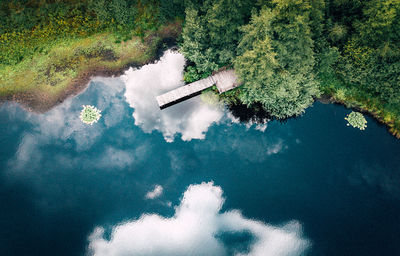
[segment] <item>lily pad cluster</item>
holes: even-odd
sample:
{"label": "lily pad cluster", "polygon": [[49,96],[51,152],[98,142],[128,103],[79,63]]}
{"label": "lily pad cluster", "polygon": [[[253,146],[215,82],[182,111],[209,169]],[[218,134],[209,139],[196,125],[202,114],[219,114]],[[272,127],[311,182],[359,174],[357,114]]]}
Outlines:
{"label": "lily pad cluster", "polygon": [[361,113],[352,111],[350,114],[345,117],[345,120],[349,121],[348,122],[348,126],[350,125],[361,130],[365,130],[367,122],[365,118]]}
{"label": "lily pad cluster", "polygon": [[101,116],[101,111],[95,107],[93,106],[87,105],[83,105],[83,108],[80,114],[80,118],[83,123],[92,125],[94,123],[98,122]]}

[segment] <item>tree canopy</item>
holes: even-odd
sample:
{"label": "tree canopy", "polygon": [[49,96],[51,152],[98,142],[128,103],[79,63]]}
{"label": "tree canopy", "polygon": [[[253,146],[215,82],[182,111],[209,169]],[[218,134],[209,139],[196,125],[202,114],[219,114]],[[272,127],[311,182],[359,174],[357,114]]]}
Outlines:
{"label": "tree canopy", "polygon": [[[267,109],[271,116],[278,118],[285,118],[302,113],[306,107],[312,104],[314,97],[319,95],[318,85],[312,74],[315,62],[314,57],[312,35],[308,23],[310,6],[305,3],[298,5],[284,1],[275,1],[277,5],[275,9],[263,8],[258,15],[253,15],[250,23],[242,28],[243,37],[239,45],[240,54],[235,62],[235,70],[244,82],[240,98],[246,105],[251,105],[255,102],[260,102]],[[295,12],[287,12],[287,9],[297,10]]]}
{"label": "tree canopy", "polygon": [[182,34],[183,41],[181,45],[181,51],[190,61],[194,62],[196,68],[199,73],[209,73],[223,66],[231,64],[236,56],[236,49],[240,39],[240,34],[239,30],[240,26],[244,24],[250,15],[250,11],[254,4],[252,0],[208,0],[200,2],[192,0],[186,9],[186,14],[185,23]]}

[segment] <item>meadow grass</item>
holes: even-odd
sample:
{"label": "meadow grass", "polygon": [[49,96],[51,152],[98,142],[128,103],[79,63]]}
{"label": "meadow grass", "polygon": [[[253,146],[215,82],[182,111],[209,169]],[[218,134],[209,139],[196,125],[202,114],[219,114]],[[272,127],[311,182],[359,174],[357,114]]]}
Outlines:
{"label": "meadow grass", "polygon": [[34,111],[45,111],[64,99],[69,94],[73,94],[74,88],[82,87],[81,83],[87,83],[89,77],[93,75],[110,74],[118,72],[130,65],[136,66],[144,64],[154,59],[160,42],[166,36],[176,37],[177,32],[180,28],[180,23],[174,23],[160,27],[158,31],[149,32],[145,37],[135,37],[121,42],[116,34],[109,32],[98,33],[82,38],[62,38],[49,42],[42,46],[42,50],[14,65],[0,65],[0,100],[13,100],[21,103]]}

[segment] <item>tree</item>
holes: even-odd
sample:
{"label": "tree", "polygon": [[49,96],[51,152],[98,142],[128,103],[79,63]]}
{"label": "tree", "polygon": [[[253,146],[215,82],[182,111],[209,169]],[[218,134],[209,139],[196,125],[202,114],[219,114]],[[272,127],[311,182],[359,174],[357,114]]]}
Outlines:
{"label": "tree", "polygon": [[183,12],[185,11],[184,4],[184,0],[160,0],[160,7],[159,5],[160,11],[160,17],[162,21],[165,21],[170,20],[176,17],[183,17],[185,13]]}
{"label": "tree", "polygon": [[130,14],[126,0],[112,0],[111,4],[112,14],[113,18],[114,18],[116,23],[120,25],[124,26],[128,25],[129,19],[135,20],[134,19],[134,17],[129,17],[129,13]]}
{"label": "tree", "polygon": [[240,39],[239,27],[243,25],[252,5],[251,2],[242,0],[215,0],[207,10],[205,17],[207,24],[210,41],[212,48],[217,50],[217,54],[215,62],[220,66],[223,66],[231,63],[236,55],[236,49]]}
{"label": "tree", "polygon": [[215,51],[209,48],[209,40],[207,31],[204,19],[199,15],[199,11],[193,8],[186,8],[186,16],[185,25],[182,33],[183,43],[181,46],[181,51],[188,59],[196,64],[196,68],[201,72],[207,73],[212,71],[216,69],[218,64],[214,63],[215,56],[214,58]]}
{"label": "tree", "polygon": [[364,17],[355,22],[354,26],[357,32],[353,35],[352,39],[347,42],[344,48],[342,61],[338,71],[345,79],[357,85],[357,89],[379,98],[382,102],[392,104],[400,104],[400,83],[399,79],[400,69],[400,49],[399,45],[400,39],[400,2],[397,0],[371,0],[364,6],[363,11]]}
{"label": "tree", "polygon": [[185,57],[194,63],[200,73],[209,73],[223,66],[231,64],[236,55],[236,48],[240,39],[239,27],[243,25],[248,17],[251,9],[254,4],[252,0],[206,0],[202,2],[192,0],[187,3],[185,23],[182,34],[183,42],[181,46],[181,50]]}
{"label": "tree", "polygon": [[89,8],[91,8],[94,12],[96,15],[98,21],[104,24],[111,21],[111,17],[109,7],[110,9],[108,2],[105,0],[93,0],[89,2]]}
{"label": "tree", "polygon": [[243,37],[239,45],[239,56],[235,62],[235,70],[244,83],[240,97],[241,101],[248,105],[260,102],[270,115],[279,119],[301,114],[306,108],[312,104],[314,97],[320,94],[312,73],[314,65],[314,58],[312,34],[310,30],[308,17],[311,6],[307,1],[285,0],[273,0],[276,5],[274,9],[263,8],[258,15],[254,14],[250,22],[242,28]]}

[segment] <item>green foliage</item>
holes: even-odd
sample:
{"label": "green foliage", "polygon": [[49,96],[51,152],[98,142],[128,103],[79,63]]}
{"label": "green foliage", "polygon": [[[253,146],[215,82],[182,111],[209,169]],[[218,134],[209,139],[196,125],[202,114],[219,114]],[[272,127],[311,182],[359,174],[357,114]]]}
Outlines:
{"label": "green foliage", "polygon": [[188,66],[187,70],[184,74],[184,81],[187,83],[191,83],[196,81],[202,79],[202,78],[201,74],[198,73],[196,68],[192,66]]}
{"label": "green foliage", "polygon": [[0,65],[14,65],[26,58],[30,58],[36,53],[46,52],[53,45],[65,38],[83,38],[97,33],[101,33],[107,31],[113,31],[117,36],[117,41],[125,41],[129,39],[134,35],[144,35],[144,31],[154,29],[158,26],[157,20],[159,9],[158,10],[159,3],[155,0],[151,1],[137,0],[114,0],[110,1],[102,0],[93,0],[77,1],[73,0],[21,1],[14,0],[12,1],[0,1]]}
{"label": "green foliage", "polygon": [[96,108],[96,107],[88,105],[84,105],[82,110],[80,114],[80,118],[83,123],[92,125],[94,123],[98,122],[101,116],[101,111]]}
{"label": "green foliage", "polygon": [[59,37],[66,36],[73,38],[76,37],[82,37],[87,36],[95,32],[101,31],[101,29],[96,22],[84,16],[79,15],[65,20],[64,17],[58,17],[58,16],[49,18],[48,22],[45,26],[39,25],[32,30],[24,30],[20,32],[12,31],[14,32],[7,32],[0,35],[0,64],[7,65],[12,65],[18,63],[26,57],[32,56],[36,52],[41,52],[46,50],[44,45],[54,43]]}
{"label": "green foliage", "polygon": [[400,1],[396,0],[369,0],[365,5],[363,9],[364,18],[355,22],[355,26],[359,35],[357,36],[357,40],[361,41],[363,45],[367,45],[376,49],[379,48],[388,43],[398,48],[398,44],[400,37],[399,31],[400,27]]}
{"label": "green foliage", "polygon": [[334,73],[334,69],[340,57],[340,53],[338,48],[335,47],[325,46],[317,56],[316,58],[316,62],[315,71],[317,74],[321,74],[321,73],[325,74],[330,73]]}
{"label": "green foliage", "polygon": [[195,63],[197,68],[199,72],[209,72],[214,70],[218,68],[217,64],[213,62],[214,56],[213,52],[215,50],[208,47],[209,39],[207,33],[206,24],[204,20],[199,17],[199,11],[191,8],[186,9],[186,16],[185,25],[182,32],[183,43],[181,46],[181,51],[187,58]]}
{"label": "green foliage", "polygon": [[177,17],[181,17],[183,18],[185,14],[185,3],[184,5],[185,0],[160,0],[160,7],[159,5],[160,12],[160,16],[161,22],[168,20],[171,20]]}
{"label": "green foliage", "polygon": [[274,117],[279,119],[301,114],[305,108],[312,104],[314,98],[320,94],[312,73],[315,63],[314,57],[312,36],[308,22],[308,11],[311,7],[307,1],[297,1],[275,0],[276,6],[273,10],[266,8],[262,9],[258,15],[253,15],[251,22],[242,28],[243,37],[239,45],[240,54],[235,63],[235,70],[244,83],[241,89],[240,100],[247,105],[251,105],[258,101]]}
{"label": "green foliage", "polygon": [[352,111],[346,118],[344,119],[348,121],[348,126],[350,125],[355,128],[357,128],[361,130],[365,130],[367,122],[365,118],[361,113]]}
{"label": "green foliage", "polygon": [[210,48],[216,49],[215,61],[220,67],[231,63],[236,55],[236,47],[240,39],[239,27],[244,24],[245,19],[249,11],[249,5],[250,7],[252,2],[240,0],[221,0],[217,1],[214,1],[206,11],[205,18],[207,22],[208,34],[210,41]]}
{"label": "green foliage", "polygon": [[400,2],[396,0],[369,0],[363,7],[363,17],[353,23],[356,32],[353,36],[345,45],[342,52],[342,56],[337,67],[337,73],[345,80],[356,85],[358,90],[362,91],[370,97],[379,99],[379,101],[393,109],[399,109],[396,112],[400,114],[400,49],[399,45],[400,39],[400,33]]}
{"label": "green foliage", "polygon": [[[400,0],[367,0],[363,1],[357,0],[327,0],[327,15],[325,24],[327,33],[323,35],[328,43],[324,48],[324,53],[319,56],[318,77],[321,82],[321,90],[325,93],[332,96],[336,100],[345,104],[350,107],[357,107],[369,112],[389,126],[392,133],[400,137],[400,43]],[[335,49],[336,53],[331,52],[325,49]],[[329,61],[324,61],[327,56]]]}
{"label": "green foliage", "polygon": [[219,106],[222,107],[224,103],[219,97],[218,94],[212,91],[205,91],[207,92],[202,92],[201,96],[200,94],[200,99],[205,103],[209,105],[215,106]]}
{"label": "green foliage", "polygon": [[329,32],[328,37],[332,42],[336,43],[341,41],[346,38],[348,32],[348,28],[345,26],[338,23],[336,23],[330,28]]}
{"label": "green foliage", "polygon": [[251,0],[208,0],[206,1],[188,1],[187,7],[185,12],[186,14],[185,23],[182,34],[183,42],[181,45],[181,51],[185,57],[194,63],[199,73],[209,73],[223,66],[231,64],[236,56],[236,51],[237,45],[240,39],[239,27],[244,24],[250,13],[251,7],[255,5]]}
{"label": "green foliage", "polygon": [[347,92],[346,88],[340,88],[336,90],[336,92],[335,97],[338,101],[343,102],[346,100],[346,96]]}

